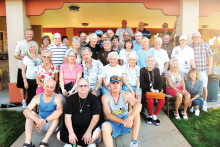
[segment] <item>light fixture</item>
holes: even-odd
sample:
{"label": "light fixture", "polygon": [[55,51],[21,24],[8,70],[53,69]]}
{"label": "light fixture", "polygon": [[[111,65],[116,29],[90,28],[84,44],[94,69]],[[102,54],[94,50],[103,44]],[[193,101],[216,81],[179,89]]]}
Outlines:
{"label": "light fixture", "polygon": [[88,26],[90,24],[88,23],[82,23],[82,26]]}
{"label": "light fixture", "polygon": [[144,26],[148,26],[148,23],[144,23]]}
{"label": "light fixture", "polygon": [[69,8],[69,12],[70,11],[76,12],[80,10],[78,9],[81,7],[75,6],[70,6]]}

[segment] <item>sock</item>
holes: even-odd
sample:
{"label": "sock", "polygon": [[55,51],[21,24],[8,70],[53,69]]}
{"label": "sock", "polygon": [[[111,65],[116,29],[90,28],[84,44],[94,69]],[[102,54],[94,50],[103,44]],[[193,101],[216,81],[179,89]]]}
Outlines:
{"label": "sock", "polygon": [[157,119],[157,116],[153,114],[153,118],[152,116],[153,120],[155,120]]}
{"label": "sock", "polygon": [[147,116],[151,118],[153,117],[151,116]]}

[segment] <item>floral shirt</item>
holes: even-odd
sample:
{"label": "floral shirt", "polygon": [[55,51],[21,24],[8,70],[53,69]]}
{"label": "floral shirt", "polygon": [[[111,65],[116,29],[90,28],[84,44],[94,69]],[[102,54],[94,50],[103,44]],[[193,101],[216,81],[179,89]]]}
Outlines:
{"label": "floral shirt", "polygon": [[59,68],[58,65],[56,65],[52,63],[51,64],[49,70],[50,71],[46,71],[45,67],[44,67],[43,63],[39,65],[38,65],[36,69],[36,74],[38,74],[40,79],[40,82],[44,83],[46,80],[51,79],[55,79],[55,74],[59,72]]}

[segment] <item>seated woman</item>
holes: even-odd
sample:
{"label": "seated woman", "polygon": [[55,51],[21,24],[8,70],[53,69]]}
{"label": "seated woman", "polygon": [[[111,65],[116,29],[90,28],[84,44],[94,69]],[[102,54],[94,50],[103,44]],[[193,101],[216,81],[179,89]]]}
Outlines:
{"label": "seated woman", "polygon": [[38,88],[36,90],[36,95],[42,93],[43,93],[44,89],[43,90],[44,84],[44,82],[49,79],[52,79],[56,81],[57,84],[58,82],[58,77],[59,67],[56,65],[52,63],[51,62],[51,52],[46,50],[43,50],[41,53],[41,58],[43,62],[43,63],[37,66],[36,71],[36,82],[38,86]]}
{"label": "seated woman", "polygon": [[118,75],[121,79],[122,75],[122,66],[118,65],[118,60],[119,56],[118,56],[117,52],[111,52],[108,54],[108,58],[109,64],[107,64],[107,65],[103,67],[103,72],[102,85],[103,83],[102,90],[102,95],[103,95],[108,92],[110,91],[109,85],[108,85],[110,81],[110,77],[114,75]]}
{"label": "seated woman", "polygon": [[[161,92],[162,87],[160,86],[162,85],[159,68],[154,67],[155,61],[154,57],[152,56],[148,56],[146,61],[147,67],[145,67],[141,68],[140,73],[140,84],[143,94],[145,94],[147,93],[145,92],[150,92],[157,93]],[[152,114],[153,109],[154,99],[152,98],[148,98],[147,95],[146,95],[147,101],[147,107],[148,115],[147,122],[148,124],[152,124],[152,120],[154,123],[154,125],[158,126],[160,125],[160,121],[157,117],[165,102],[165,99],[158,99],[158,103],[154,112],[154,114]]]}
{"label": "seated woman", "polygon": [[[77,84],[78,80],[82,77],[82,73],[83,69],[81,65],[77,63],[76,62],[77,56],[77,52],[74,50],[70,50],[67,55],[68,61],[69,62],[63,63],[60,67],[60,79],[59,77],[61,92],[62,90],[62,96],[63,104],[65,107],[66,100],[76,89],[77,88]],[[73,82],[72,87],[68,87],[69,91],[68,92],[66,88],[65,90],[65,85],[71,82],[72,82]]]}
{"label": "seated woman", "polygon": [[203,96],[202,98],[203,90],[203,82],[199,80],[199,76],[198,71],[194,68],[192,68],[189,72],[187,76],[187,79],[185,83],[186,85],[186,90],[190,93],[191,97],[190,103],[189,104],[189,108],[190,106],[189,112],[193,113],[194,109],[195,107],[195,112],[194,114],[197,116],[199,116],[200,113],[199,106],[202,106],[203,104]]}
{"label": "seated woman", "polygon": [[129,40],[126,40],[124,45],[125,49],[121,50],[119,56],[119,63],[122,67],[122,65],[127,64],[127,60],[128,62],[127,57],[130,55],[128,54],[135,53],[137,52],[133,50],[132,51],[133,45],[133,43],[131,39],[127,39]]}
{"label": "seated woman", "polygon": [[188,120],[187,111],[187,109],[189,105],[190,99],[190,95],[186,89],[185,88],[184,75],[178,71],[179,65],[178,59],[174,59],[176,58],[172,59],[170,63],[170,68],[172,68],[168,71],[167,71],[165,75],[167,83],[166,86],[166,93],[174,97],[176,97],[175,104],[175,110],[174,114],[176,119],[181,120],[178,110],[182,102],[183,97],[185,98],[184,103],[184,110],[182,111],[181,112],[185,120]]}
{"label": "seated woman", "polygon": [[128,57],[128,64],[123,65],[122,72],[122,78],[124,83],[123,88],[124,91],[131,92],[131,94],[135,96],[135,98],[136,98],[141,101],[141,94],[142,90],[140,88],[140,67],[136,65],[137,59],[137,54],[133,53],[131,53]]}
{"label": "seated woman", "polygon": [[30,41],[29,43],[28,41],[29,49],[26,56],[23,58],[22,65],[22,75],[24,83],[24,88],[27,89],[27,105],[31,102],[32,98],[36,95],[37,84],[36,83],[36,67],[42,62],[38,53],[38,46],[36,42],[32,41]]}

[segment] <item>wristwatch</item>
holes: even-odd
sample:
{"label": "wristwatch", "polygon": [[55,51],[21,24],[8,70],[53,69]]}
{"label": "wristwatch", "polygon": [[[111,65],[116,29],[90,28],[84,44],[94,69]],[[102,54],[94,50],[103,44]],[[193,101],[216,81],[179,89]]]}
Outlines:
{"label": "wristwatch", "polygon": [[47,117],[45,120],[47,124],[48,122]]}

